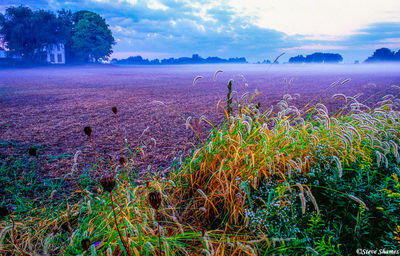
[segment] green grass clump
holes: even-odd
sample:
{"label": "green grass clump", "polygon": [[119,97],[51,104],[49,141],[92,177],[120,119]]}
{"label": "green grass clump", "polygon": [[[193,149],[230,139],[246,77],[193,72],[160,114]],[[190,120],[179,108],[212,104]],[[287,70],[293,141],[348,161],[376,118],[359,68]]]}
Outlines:
{"label": "green grass clump", "polygon": [[[66,194],[66,182],[61,179],[56,179],[43,175],[42,166],[46,160],[40,154],[43,149],[43,145],[37,145],[33,144],[28,147],[19,143],[4,141],[0,143],[0,147],[15,152],[9,156],[0,155],[0,191],[1,205],[12,205],[18,213],[28,212],[36,209],[40,206],[53,204],[52,199],[61,198]],[[30,152],[35,155],[30,155]]]}
{"label": "green grass clump", "polygon": [[[393,109],[394,101],[385,99],[372,109],[359,102],[356,97],[349,97],[339,94],[334,96],[344,99],[344,105],[335,114],[329,114],[327,108],[321,103],[300,109],[290,105],[291,96],[286,94],[276,106],[260,113],[260,104],[251,103],[256,95],[250,96],[246,93],[233,102],[230,92],[227,101],[226,119],[221,125],[213,127],[207,140],[195,150],[192,156],[183,161],[179,167],[164,178],[155,176],[145,181],[134,180],[129,174],[132,169],[133,157],[110,165],[108,172],[116,181],[116,188],[92,192],[82,188],[74,192],[82,196],[79,202],[68,204],[67,208],[50,217],[46,215],[31,217],[19,214],[14,229],[8,220],[0,222],[0,250],[16,253],[33,252],[44,254],[81,255],[159,255],[159,250],[164,255],[267,255],[274,253],[288,255],[344,255],[355,254],[357,248],[383,248],[394,251],[400,244],[400,188],[399,179],[400,171],[398,147],[400,143],[400,113]],[[151,207],[148,197],[154,190],[161,194],[161,207],[157,211]],[[93,146],[91,131],[88,135]],[[14,231],[16,238],[11,238]]]}

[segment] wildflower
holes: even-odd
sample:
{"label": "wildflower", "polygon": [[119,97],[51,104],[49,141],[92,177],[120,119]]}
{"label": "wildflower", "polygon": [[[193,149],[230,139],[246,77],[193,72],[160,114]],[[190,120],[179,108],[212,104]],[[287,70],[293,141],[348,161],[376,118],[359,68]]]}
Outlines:
{"label": "wildflower", "polygon": [[116,181],[113,175],[109,174],[104,176],[103,176],[100,181],[100,183],[104,190],[111,193],[114,188],[116,184]]}
{"label": "wildflower", "polygon": [[115,107],[112,107],[112,112],[115,114],[119,113],[118,112],[118,111],[117,107],[113,106]]}
{"label": "wildflower", "polygon": [[87,250],[89,250],[91,244],[89,239],[87,238],[86,238],[82,240],[81,243],[82,248],[86,251]]}
{"label": "wildflower", "polygon": [[150,192],[148,197],[150,205],[156,210],[158,210],[161,204],[161,194],[157,191],[152,191],[154,192]]}
{"label": "wildflower", "polygon": [[88,136],[90,137],[92,132],[92,130],[90,126],[88,126],[84,128],[84,133]]}

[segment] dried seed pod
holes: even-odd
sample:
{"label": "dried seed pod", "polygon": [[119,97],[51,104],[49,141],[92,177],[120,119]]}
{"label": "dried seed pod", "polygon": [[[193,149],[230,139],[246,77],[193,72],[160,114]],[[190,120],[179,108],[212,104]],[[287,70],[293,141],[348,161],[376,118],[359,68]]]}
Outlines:
{"label": "dried seed pod", "polygon": [[65,231],[70,233],[71,231],[71,227],[69,222],[67,221],[61,224],[61,228]]}
{"label": "dried seed pod", "polygon": [[82,248],[86,251],[87,249],[88,251],[91,245],[90,240],[87,238],[86,238],[82,240],[81,243]]}
{"label": "dried seed pod", "polygon": [[123,166],[126,162],[126,161],[124,157],[120,157],[119,160],[120,165]]}
{"label": "dried seed pod", "polygon": [[0,209],[0,217],[5,217],[9,215],[10,214],[7,207],[5,206],[1,206]]}
{"label": "dried seed pod", "polygon": [[161,204],[162,199],[161,198],[161,194],[157,191],[153,191],[151,192],[150,192],[148,197],[150,205],[156,210],[158,210]]}
{"label": "dried seed pod", "polygon": [[36,157],[37,155],[37,149],[32,147],[30,148],[29,148],[28,152],[30,156]]}
{"label": "dried seed pod", "polygon": [[119,113],[118,112],[118,111],[117,107],[113,106],[115,107],[112,107],[112,112],[115,114]]}
{"label": "dried seed pod", "polygon": [[88,136],[90,137],[92,132],[92,130],[90,126],[86,126],[88,127],[84,127],[84,133]]}
{"label": "dried seed pod", "polygon": [[114,188],[116,184],[116,181],[113,175],[109,174],[104,176],[103,176],[100,181],[100,183],[104,190],[111,193]]}

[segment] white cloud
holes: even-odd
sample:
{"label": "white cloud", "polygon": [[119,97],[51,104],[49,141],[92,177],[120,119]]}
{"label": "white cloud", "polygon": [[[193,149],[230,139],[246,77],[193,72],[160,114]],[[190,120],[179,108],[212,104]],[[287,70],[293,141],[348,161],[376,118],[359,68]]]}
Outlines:
{"label": "white cloud", "polygon": [[148,8],[158,10],[162,10],[164,11],[168,9],[168,7],[156,0],[149,0],[147,3]]}
{"label": "white cloud", "polygon": [[121,3],[122,2],[126,2],[132,5],[136,5],[138,2],[138,0],[117,0]]}
{"label": "white cloud", "polygon": [[381,43],[400,43],[400,38],[388,38],[386,39],[380,40]]}
{"label": "white cloud", "polygon": [[283,51],[287,51],[292,52],[290,51],[307,50],[344,50],[349,48],[345,46],[333,45],[314,44],[309,44],[311,45],[304,45],[296,47],[286,48],[282,49]]}
{"label": "white cloud", "polygon": [[265,28],[275,29],[290,35],[302,34],[303,35],[322,36],[326,35],[335,36],[339,36],[350,35],[368,24],[380,22],[400,22],[400,0],[387,0],[383,1],[371,0],[267,0],[249,0],[245,1],[239,0],[228,0],[229,5],[234,7],[237,13],[244,15],[251,16],[254,23]]}

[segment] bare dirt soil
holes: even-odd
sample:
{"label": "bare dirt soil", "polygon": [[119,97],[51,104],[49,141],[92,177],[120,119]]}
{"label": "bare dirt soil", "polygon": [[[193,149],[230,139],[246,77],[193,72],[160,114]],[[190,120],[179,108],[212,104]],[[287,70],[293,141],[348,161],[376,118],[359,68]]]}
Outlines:
{"label": "bare dirt soil", "polygon": [[[186,66],[135,66],[123,67],[109,66],[47,67],[27,69],[0,69],[0,140],[4,145],[10,142],[16,142],[27,147],[33,143],[41,146],[38,158],[43,160],[42,173],[57,176],[69,172],[73,164],[73,159],[64,155],[73,155],[79,150],[83,151],[78,160],[78,167],[81,171],[95,161],[89,141],[83,131],[84,127],[90,125],[93,130],[93,139],[98,153],[117,162],[120,155],[118,138],[115,126],[115,117],[110,108],[114,106],[118,107],[122,137],[126,139],[129,147],[133,149],[138,145],[146,145],[143,154],[135,158],[135,165],[138,171],[161,172],[170,167],[174,158],[189,153],[194,146],[200,143],[191,130],[185,128],[185,120],[190,116],[194,119],[204,115],[212,122],[216,124],[223,120],[223,111],[215,109],[219,98],[225,100],[227,91],[226,86],[229,79],[234,79],[234,88],[240,95],[242,91],[240,85],[245,83],[242,74],[249,85],[250,93],[256,90],[264,92],[254,101],[261,102],[261,111],[278,102],[285,93],[302,95],[292,103],[300,108],[312,99],[316,102],[321,101],[332,111],[344,102],[339,99],[331,99],[332,94],[340,92],[350,96],[362,93],[361,100],[372,106],[383,96],[389,94],[398,95],[399,90],[393,89],[390,85],[400,85],[400,66],[344,65],[340,66],[240,65],[191,65]],[[16,153],[11,146],[1,146],[0,152],[3,156]],[[211,126],[201,122],[200,129],[204,138]],[[197,75],[204,76],[193,87],[192,82]],[[216,70],[222,71],[214,82],[213,77]],[[338,81],[340,84],[327,91],[332,83]],[[348,78],[352,80],[342,85],[340,83]],[[165,105],[154,103],[161,100]],[[288,82],[293,78],[289,90]]]}

